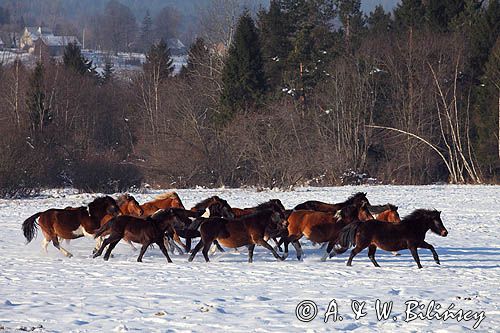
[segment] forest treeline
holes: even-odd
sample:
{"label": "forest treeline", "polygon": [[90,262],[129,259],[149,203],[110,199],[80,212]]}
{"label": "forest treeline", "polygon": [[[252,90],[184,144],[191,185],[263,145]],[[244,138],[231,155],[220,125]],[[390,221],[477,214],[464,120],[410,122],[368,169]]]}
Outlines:
{"label": "forest treeline", "polygon": [[[365,173],[383,183],[423,184],[441,181],[455,183],[498,183],[500,168],[499,123],[500,99],[500,1],[434,1],[402,0],[391,13],[380,7],[364,15],[357,0],[277,0],[254,16],[245,10],[231,26],[220,24],[219,44],[214,44],[215,30],[191,44],[188,63],[179,75],[173,76],[169,51],[163,40],[150,45],[143,70],[125,77],[116,75],[110,62],[103,75],[98,75],[76,45],[68,45],[62,62],[44,60],[31,69],[18,62],[1,67],[0,74],[0,195],[29,194],[43,187],[70,186],[89,191],[120,191],[146,183],[172,187],[249,185],[285,187],[302,184],[325,185],[357,182],[355,175]],[[225,41],[229,49],[221,48]]]}

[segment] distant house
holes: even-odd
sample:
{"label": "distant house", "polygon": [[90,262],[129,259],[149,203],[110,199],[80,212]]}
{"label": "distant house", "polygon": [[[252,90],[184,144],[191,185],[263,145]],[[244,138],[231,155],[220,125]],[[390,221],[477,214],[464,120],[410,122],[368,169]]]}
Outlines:
{"label": "distant house", "polygon": [[52,31],[50,29],[43,27],[25,27],[20,39],[19,46],[21,49],[28,50],[34,46],[34,44],[40,37],[53,35]]}
{"label": "distant house", "polygon": [[80,44],[77,38],[73,36],[55,36],[50,29],[43,27],[26,27],[21,35],[19,45],[20,48],[36,55],[46,54],[52,57],[62,55],[66,46],[70,43],[75,43],[80,46]]}
{"label": "distant house", "polygon": [[169,48],[170,52],[171,55],[176,56],[186,55],[188,53],[188,49],[187,48],[180,40],[175,38],[172,38],[167,40],[167,47]]}
{"label": "distant house", "polygon": [[42,54],[46,54],[52,57],[60,56],[64,54],[64,50],[67,45],[71,43],[81,46],[77,38],[73,36],[62,36],[46,35],[39,38],[34,42],[33,53],[36,55]]}

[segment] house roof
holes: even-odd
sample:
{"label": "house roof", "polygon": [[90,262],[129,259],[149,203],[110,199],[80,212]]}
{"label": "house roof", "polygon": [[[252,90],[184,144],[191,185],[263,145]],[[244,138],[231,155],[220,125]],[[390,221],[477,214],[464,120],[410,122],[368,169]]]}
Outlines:
{"label": "house roof", "polygon": [[41,39],[45,45],[50,46],[58,47],[67,45],[70,43],[75,43],[80,46],[80,44],[78,40],[75,36],[61,36],[47,35],[43,35],[42,34]]}
{"label": "house roof", "polygon": [[25,27],[25,31],[33,41],[37,40],[39,37],[44,36],[53,36],[53,35],[52,31],[48,28],[44,27]]}
{"label": "house roof", "polygon": [[4,43],[0,37],[0,45],[3,45]]}

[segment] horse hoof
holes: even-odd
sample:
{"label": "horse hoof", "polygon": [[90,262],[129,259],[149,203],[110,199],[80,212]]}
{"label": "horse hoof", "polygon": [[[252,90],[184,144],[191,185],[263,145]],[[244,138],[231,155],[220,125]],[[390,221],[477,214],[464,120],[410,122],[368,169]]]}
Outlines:
{"label": "horse hoof", "polygon": [[108,261],[109,259],[109,257],[104,257],[104,259],[103,257],[104,261]]}
{"label": "horse hoof", "polygon": [[326,257],[322,257],[321,260],[321,262],[326,262],[327,258]]}

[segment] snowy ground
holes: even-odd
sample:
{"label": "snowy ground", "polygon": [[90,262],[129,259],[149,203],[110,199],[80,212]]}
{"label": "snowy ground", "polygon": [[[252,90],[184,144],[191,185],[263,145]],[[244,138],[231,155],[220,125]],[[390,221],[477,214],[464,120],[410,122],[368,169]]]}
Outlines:
{"label": "snowy ground", "polygon": [[[49,191],[36,199],[14,200],[0,200],[0,248],[2,255],[0,270],[0,331],[34,330],[38,332],[106,332],[142,331],[155,332],[268,332],[321,332],[327,330],[366,332],[378,331],[413,332],[462,332],[471,330],[476,320],[467,321],[427,319],[405,323],[405,302],[412,299],[428,304],[433,299],[443,307],[438,312],[454,304],[456,309],[486,313],[477,331],[498,332],[500,325],[500,210],[500,186],[430,186],[410,187],[374,186],[370,187],[304,188],[291,192],[240,190],[178,190],[187,208],[210,195],[221,195],[234,207],[252,206],[271,198],[280,198],[288,208],[310,199],[336,202],[359,190],[365,191],[373,205],[389,202],[398,205],[402,217],[416,208],[436,208],[443,211],[442,219],[450,234],[446,239],[430,233],[426,239],[437,248],[442,265],[435,265],[428,250],[419,250],[424,269],[418,270],[407,250],[397,257],[379,250],[376,257],[383,268],[374,268],[364,252],[356,257],[351,268],[344,265],[348,254],[320,263],[321,250],[304,241],[305,260],[298,263],[293,250],[286,262],[277,262],[265,249],[257,247],[253,264],[247,264],[247,251],[218,253],[208,265],[199,254],[193,263],[187,263],[187,255],[172,255],[173,264],[168,264],[157,248],[147,251],[142,264],[135,262],[137,255],[125,244],[119,244],[109,262],[89,258],[93,242],[89,239],[74,240],[68,249],[76,256],[70,259],[64,257],[50,245],[48,256],[41,251],[41,234],[27,246],[20,228],[23,220],[34,213],[53,207],[78,206],[90,202],[94,195],[74,194],[70,191]],[[301,300],[312,300],[318,305],[318,316],[310,322],[300,322],[294,313]],[[376,299],[386,302],[394,301],[390,319],[377,321],[374,308]],[[332,299],[336,300],[342,321],[324,323],[325,310]],[[350,300],[366,301],[366,317],[355,320]],[[135,195],[140,202],[152,198],[155,193]]]}

